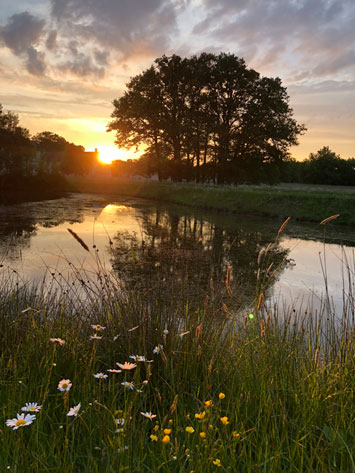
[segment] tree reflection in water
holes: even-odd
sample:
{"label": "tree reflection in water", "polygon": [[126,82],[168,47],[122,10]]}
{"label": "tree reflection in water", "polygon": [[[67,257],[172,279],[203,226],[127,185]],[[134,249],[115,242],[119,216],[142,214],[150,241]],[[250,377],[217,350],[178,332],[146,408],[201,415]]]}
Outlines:
{"label": "tree reflection in water", "polygon": [[[155,298],[173,301],[180,300],[184,306],[188,302],[190,308],[201,304],[206,298],[220,305],[220,307],[238,309],[251,303],[256,294],[258,271],[258,256],[268,243],[261,232],[242,229],[226,230],[209,221],[190,216],[179,216],[171,210],[155,210],[143,212],[141,235],[125,232],[118,232],[113,239],[111,247],[111,262],[114,269],[124,282],[127,289],[153,294]],[[275,242],[268,251],[267,258],[262,262],[259,273],[259,281],[265,279],[267,268],[271,262],[276,269],[269,283],[273,284],[281,272],[290,262],[288,256],[289,250],[282,248]]]}

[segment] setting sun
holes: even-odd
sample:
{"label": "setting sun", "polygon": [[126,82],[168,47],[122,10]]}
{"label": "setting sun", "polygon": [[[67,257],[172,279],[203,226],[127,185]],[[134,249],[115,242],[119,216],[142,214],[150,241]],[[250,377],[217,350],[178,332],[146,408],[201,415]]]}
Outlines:
{"label": "setting sun", "polygon": [[134,152],[125,150],[119,149],[113,146],[101,146],[98,148],[99,156],[99,160],[101,163],[110,164],[113,162],[111,161],[120,160],[124,160],[137,158],[136,154]]}

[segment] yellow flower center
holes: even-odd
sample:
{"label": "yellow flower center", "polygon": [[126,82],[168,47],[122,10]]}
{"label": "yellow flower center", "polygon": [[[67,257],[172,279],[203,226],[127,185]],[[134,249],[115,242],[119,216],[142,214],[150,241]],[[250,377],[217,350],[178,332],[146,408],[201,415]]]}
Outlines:
{"label": "yellow flower center", "polygon": [[16,422],[16,426],[26,425],[24,424],[28,423],[23,419],[18,419]]}
{"label": "yellow flower center", "polygon": [[30,406],[29,411],[34,411],[37,409],[35,407],[31,407]]}
{"label": "yellow flower center", "polygon": [[63,383],[62,385],[62,389],[67,389],[68,388],[68,384],[67,383]]}

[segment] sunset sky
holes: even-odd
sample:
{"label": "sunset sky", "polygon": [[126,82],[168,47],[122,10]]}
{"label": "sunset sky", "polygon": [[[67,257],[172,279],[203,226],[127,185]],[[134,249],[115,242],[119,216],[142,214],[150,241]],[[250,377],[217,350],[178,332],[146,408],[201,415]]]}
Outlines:
{"label": "sunset sky", "polygon": [[89,149],[96,147],[103,152],[111,152],[114,144],[114,134],[104,131],[113,109],[112,100],[121,95],[129,78],[148,68],[157,56],[175,54],[186,56],[203,52],[230,52],[244,58],[248,66],[267,76],[279,76],[288,89],[295,118],[309,129],[300,139],[300,145],[291,150],[294,157],[302,159],[326,145],[344,158],[355,156],[355,0],[5,0],[1,0],[0,19],[0,102],[5,109],[18,113],[22,124],[33,134],[47,130],[60,134],[69,141],[82,145]]}

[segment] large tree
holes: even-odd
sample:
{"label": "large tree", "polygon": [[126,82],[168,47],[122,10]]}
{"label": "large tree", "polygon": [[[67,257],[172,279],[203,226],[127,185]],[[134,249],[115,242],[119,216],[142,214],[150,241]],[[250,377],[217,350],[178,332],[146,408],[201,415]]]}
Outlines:
{"label": "large tree", "polygon": [[157,165],[165,168],[168,159],[171,177],[177,180],[184,176],[186,169],[199,180],[207,171],[219,182],[257,179],[262,167],[280,162],[288,156],[288,147],[297,144],[297,137],[306,129],[293,119],[293,112],[289,105],[289,97],[279,78],[267,78],[248,68],[243,60],[231,54],[204,54],[183,59],[176,55],[158,58],[152,67],[132,79],[127,85],[127,90],[122,97],[114,101],[114,110],[107,131],[116,131],[116,144],[121,147],[146,146],[147,154]]}

